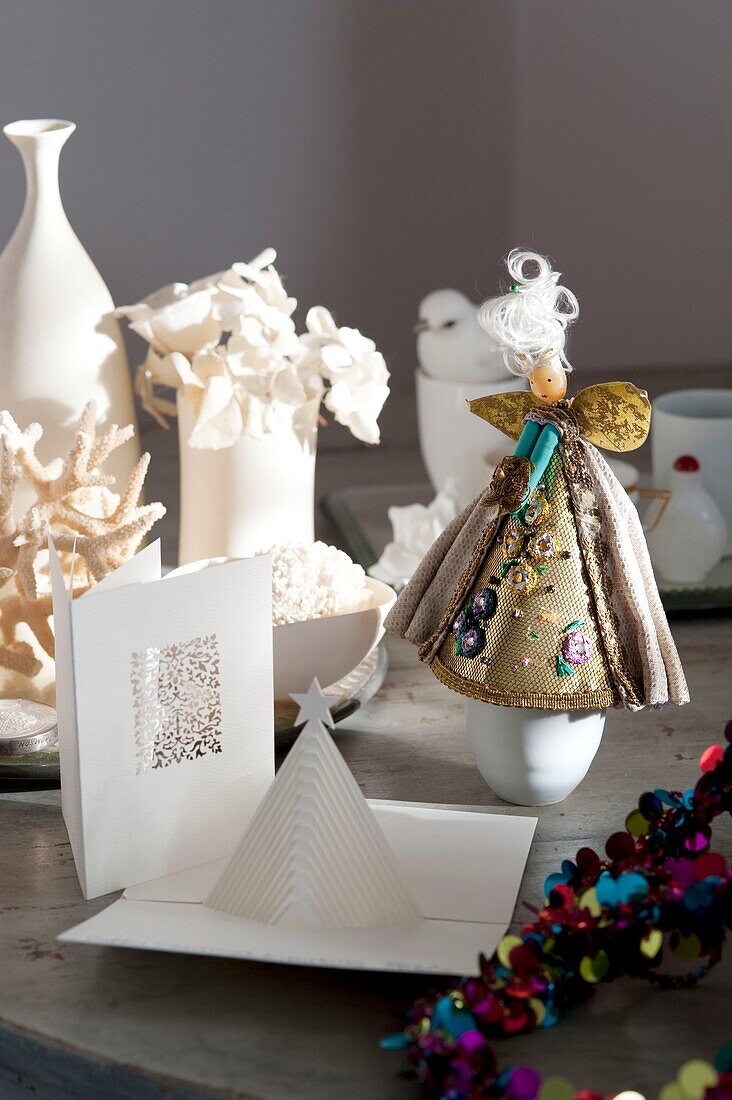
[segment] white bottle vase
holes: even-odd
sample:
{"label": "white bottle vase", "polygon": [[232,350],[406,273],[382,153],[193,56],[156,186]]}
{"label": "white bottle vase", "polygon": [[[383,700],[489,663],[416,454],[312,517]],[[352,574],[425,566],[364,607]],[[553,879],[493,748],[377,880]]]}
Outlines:
{"label": "white bottle vase", "polygon": [[[135,410],[128,365],[119,325],[111,315],[113,303],[106,285],[68,222],[59,193],[58,170],[60,151],[76,126],[69,121],[47,119],[18,121],[4,127],[4,133],[20,152],[25,167],[27,192],[20,220],[0,259],[0,408],[8,409],[21,427],[38,420],[45,430],[38,451],[44,462],[66,454],[73,438],[75,425],[86,402],[95,399],[99,423],[135,424]],[[123,485],[140,453],[136,437],[111,455],[106,467]]]}
{"label": "white bottle vase", "polygon": [[663,579],[677,583],[697,583],[703,581],[708,572],[718,564],[724,552],[727,541],[727,525],[721,510],[704,487],[699,461],[691,455],[682,455],[675,460],[669,479],[670,500],[648,538],[649,550],[654,567]]}
{"label": "white bottle vase", "polygon": [[187,441],[196,418],[190,400],[179,390],[177,398],[180,463],[180,500],[179,565],[215,557],[246,557],[277,544],[311,544],[314,539],[314,486],[319,398],[309,402],[299,410],[291,423],[284,421],[260,439],[244,433],[231,446],[217,450],[192,448]]}
{"label": "white bottle vase", "polygon": [[605,723],[605,710],[558,711],[490,705],[478,700],[468,699],[466,703],[466,731],[479,771],[492,790],[506,802],[528,806],[549,805],[563,800],[576,788],[585,776],[599,748]]}

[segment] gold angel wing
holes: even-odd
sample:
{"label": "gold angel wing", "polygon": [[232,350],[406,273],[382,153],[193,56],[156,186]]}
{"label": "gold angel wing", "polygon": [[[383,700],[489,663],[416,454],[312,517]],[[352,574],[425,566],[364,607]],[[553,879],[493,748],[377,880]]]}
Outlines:
{"label": "gold angel wing", "polygon": [[579,392],[572,403],[571,408],[576,417],[580,432],[585,439],[603,449],[619,452],[631,451],[641,446],[647,438],[650,427],[651,406],[646,392],[627,382],[598,383]]}
{"label": "gold angel wing", "polygon": [[493,394],[467,401],[470,411],[494,426],[514,440],[518,440],[521,435],[524,418],[529,411],[544,404],[529,390]]}

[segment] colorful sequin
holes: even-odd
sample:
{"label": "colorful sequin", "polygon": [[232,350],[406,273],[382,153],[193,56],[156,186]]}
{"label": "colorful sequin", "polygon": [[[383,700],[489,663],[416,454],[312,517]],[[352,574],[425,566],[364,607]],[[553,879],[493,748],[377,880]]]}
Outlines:
{"label": "colorful sequin", "polygon": [[[708,749],[700,762],[702,774],[695,787],[684,792],[659,789],[642,793],[623,830],[607,838],[604,856],[584,846],[545,881],[545,902],[517,935],[504,936],[493,959],[480,958],[479,974],[462,980],[443,994],[431,993],[413,1005],[403,1032],[382,1042],[386,1049],[405,1050],[413,1074],[422,1082],[425,1097],[470,1100],[486,1095],[499,1100],[602,1099],[599,1093],[574,1088],[566,1078],[543,1079],[534,1069],[500,1067],[489,1039],[557,1025],[563,1011],[582,1002],[600,985],[626,975],[644,978],[660,986],[682,988],[694,985],[720,960],[727,932],[732,896],[732,868],[723,854],[711,850],[713,822],[732,811],[732,743]],[[711,1063],[697,1058],[684,1064],[662,1094],[692,1100],[725,1100],[732,1095],[732,1044],[725,1045]],[[663,962],[668,953],[689,964],[686,974],[672,976]],[[732,721],[725,727],[725,740],[732,742]]]}
{"label": "colorful sequin", "polygon": [[503,546],[505,554],[510,558],[516,557],[519,553],[523,544],[524,534],[522,530],[516,527],[511,526],[506,531],[503,538]]}
{"label": "colorful sequin", "polygon": [[452,631],[455,636],[458,636],[468,630],[472,624],[472,618],[468,609],[463,609],[453,622]]}
{"label": "colorful sequin", "polygon": [[473,615],[477,620],[482,621],[488,620],[495,614],[498,603],[498,597],[497,592],[492,589],[482,589],[473,597],[472,604],[472,611]]}

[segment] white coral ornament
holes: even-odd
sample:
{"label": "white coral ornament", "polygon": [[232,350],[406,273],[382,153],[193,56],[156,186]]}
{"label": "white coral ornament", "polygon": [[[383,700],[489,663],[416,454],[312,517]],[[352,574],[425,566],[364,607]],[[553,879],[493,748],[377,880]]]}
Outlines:
{"label": "white coral ornament", "polygon": [[308,546],[280,545],[271,548],[273,585],[273,625],[280,625],[364,610],[371,605],[372,596],[367,584],[364,569],[352,561],[345,552],[320,542]]}
{"label": "white coral ornament", "polygon": [[[131,437],[135,429],[113,425],[101,435],[96,435],[94,402],[90,402],[83,411],[73,443],[67,457],[43,466],[35,452],[44,430],[35,422],[22,431],[7,411],[0,413],[0,667],[4,671],[0,693],[49,700],[54,692],[52,680],[54,641],[50,621],[52,611],[46,547],[50,531],[69,575],[74,557],[73,587],[76,594],[97,582],[133,555],[155,522],[166,512],[161,503],[139,504],[150,456],[142,455],[121,494],[111,490],[115,479],[101,470],[108,456]],[[34,490],[35,502],[19,519],[14,513],[15,492],[22,478]]]}

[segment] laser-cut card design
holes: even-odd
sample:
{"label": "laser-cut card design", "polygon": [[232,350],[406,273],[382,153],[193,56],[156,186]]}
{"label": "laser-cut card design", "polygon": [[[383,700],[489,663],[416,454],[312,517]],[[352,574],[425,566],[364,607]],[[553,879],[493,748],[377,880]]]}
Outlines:
{"label": "laser-cut card design", "polygon": [[61,562],[51,542],[50,553],[56,645],[57,699],[63,811],[84,896],[92,897],[224,856],[256,808],[274,775],[271,591],[271,564],[268,556],[232,562],[202,571],[161,579],[159,543],[152,544],[85,594],[72,600],[67,590]]}
{"label": "laser-cut card design", "polygon": [[146,770],[199,759],[208,753],[221,753],[222,717],[220,683],[220,655],[217,635],[214,633],[161,647],[149,647],[132,653],[130,677],[135,718],[135,738],[138,756],[138,774]]}

